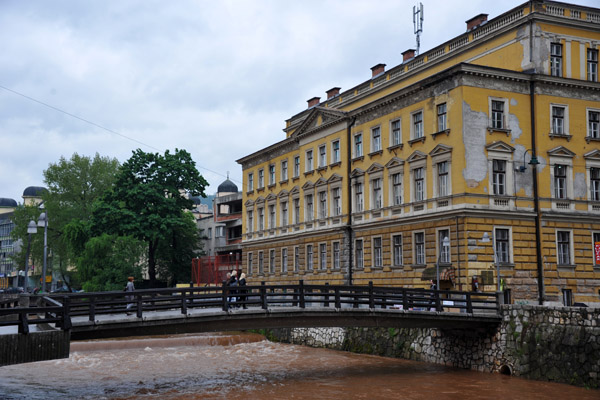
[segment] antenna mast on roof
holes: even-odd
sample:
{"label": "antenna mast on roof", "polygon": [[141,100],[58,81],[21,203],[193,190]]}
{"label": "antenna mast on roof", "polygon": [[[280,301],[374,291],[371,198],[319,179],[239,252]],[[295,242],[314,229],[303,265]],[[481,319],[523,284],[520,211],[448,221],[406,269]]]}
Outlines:
{"label": "antenna mast on roof", "polygon": [[416,36],[416,55],[420,54],[419,53],[420,47],[420,34],[422,33],[423,29],[424,11],[423,13],[424,8],[422,3],[419,3],[419,6],[413,6],[413,16],[414,32]]}

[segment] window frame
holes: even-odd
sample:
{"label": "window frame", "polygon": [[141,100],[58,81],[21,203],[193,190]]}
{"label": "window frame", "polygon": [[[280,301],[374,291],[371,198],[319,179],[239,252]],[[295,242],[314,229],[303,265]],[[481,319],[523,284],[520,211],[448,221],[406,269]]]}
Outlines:
{"label": "window frame", "polygon": [[[398,233],[391,236],[392,250],[392,266],[396,267],[400,267],[404,265],[403,262],[403,233]],[[399,241],[395,240],[399,237]]]}
{"label": "window frame", "polygon": [[413,186],[413,202],[421,202],[427,200],[426,193],[426,166],[419,166],[411,169],[412,180]]}
{"label": "window frame", "polygon": [[[402,143],[402,122],[401,118],[397,118],[390,121],[390,147],[400,146]],[[397,124],[397,126],[394,125]]]}
{"label": "window frame", "polygon": [[270,203],[272,204],[268,204],[268,209],[269,217],[268,215],[269,221],[269,229],[274,229],[277,227],[276,212],[276,204],[274,203]]}
{"label": "window frame", "polygon": [[355,252],[355,268],[358,269],[363,269],[364,267],[364,241],[361,237],[360,239],[355,239],[354,254]]}
{"label": "window frame", "polygon": [[382,177],[378,176],[374,177],[370,180],[371,194],[372,199],[371,209],[376,210],[380,209],[384,207],[383,190],[383,181]]}
{"label": "window frame", "polygon": [[284,274],[288,272],[287,270],[288,254],[288,248],[286,247],[282,247],[281,250],[281,273]]}
{"label": "window frame", "polygon": [[333,242],[332,243],[332,266],[333,270],[340,270],[340,243],[339,241],[335,241]]}
{"label": "window frame", "polygon": [[288,179],[288,160],[286,159],[281,161],[281,181],[287,181]]}
{"label": "window frame", "polygon": [[314,194],[312,193],[307,193],[309,194],[305,194],[304,198],[305,202],[304,213],[304,222],[312,222],[314,219]]}
{"label": "window frame", "polygon": [[[588,81],[597,82],[598,80],[598,49],[587,48],[586,55],[586,63],[587,79]],[[589,56],[592,55],[592,57]]]}
{"label": "window frame", "polygon": [[[492,161],[492,192],[494,196],[507,196],[507,160],[503,159],[494,158],[490,161]],[[504,169],[500,169],[495,166],[500,162],[503,168]],[[502,182],[499,182],[501,177]]]}
{"label": "window frame", "polygon": [[332,164],[335,164],[341,162],[341,157],[340,140],[338,139],[334,139],[336,140],[333,140],[331,145],[332,147]]}
{"label": "window frame", "polygon": [[313,245],[311,244],[307,244],[306,247],[306,270],[308,271],[312,271],[314,270],[313,259],[314,254],[313,253]]}
{"label": "window frame", "polygon": [[247,220],[246,231],[249,232],[253,232],[254,218],[254,210],[252,209],[248,209],[247,212]]}
{"label": "window frame", "polygon": [[337,217],[338,216],[342,215],[342,206],[341,191],[342,193],[341,187],[336,186],[331,188],[332,204],[332,215]]}
{"label": "window frame", "polygon": [[[550,103],[550,134],[557,136],[569,136],[569,110],[568,105],[562,104]],[[562,109],[563,116],[559,116],[557,112]]]}
{"label": "window frame", "polygon": [[298,155],[294,156],[293,177],[294,178],[298,178],[300,175],[300,157],[301,156]]}
{"label": "window frame", "polygon": [[[550,76],[563,77],[563,47],[562,43],[554,42],[550,42]],[[557,52],[556,50],[560,50]]]}
{"label": "window frame", "polygon": [[353,135],[353,158],[359,158],[364,156],[364,145],[363,141],[362,132],[358,132]]}
{"label": "window frame", "polygon": [[[494,226],[493,239],[494,263],[498,265],[511,265],[514,263],[513,252],[512,227],[508,226]],[[506,232],[506,238],[499,239],[499,231]],[[497,256],[500,254],[500,250],[505,250],[506,258]],[[505,244],[506,249],[500,249],[498,248]]]}
{"label": "window frame", "polygon": [[[508,104],[508,98],[489,97],[489,127],[493,130],[507,130],[508,128],[509,102]],[[498,105],[502,103],[502,110],[495,109],[494,105]]]}
{"label": "window frame", "polygon": [[264,184],[264,168],[262,168],[258,170],[258,189],[262,189],[265,187]]}
{"label": "window frame", "polygon": [[424,128],[424,112],[422,108],[411,113],[411,140],[421,139],[425,137]]}
{"label": "window frame", "polygon": [[[444,228],[440,228],[436,229],[436,256],[440,264],[451,264],[451,249],[452,247],[451,230],[448,226]],[[444,249],[443,244],[443,237],[448,237],[449,245],[447,249]]]}
{"label": "window frame", "polygon": [[319,154],[318,165],[319,168],[323,168],[327,167],[328,164],[327,159],[327,146],[324,144],[318,147]]}
{"label": "window frame", "polygon": [[383,240],[381,236],[374,236],[371,241],[372,247],[372,258],[371,263],[373,268],[377,268],[378,269],[383,268]]}
{"label": "window frame", "polygon": [[[592,108],[586,108],[586,134],[587,132],[586,138],[591,139],[600,139],[600,109]],[[596,119],[592,120],[591,115],[594,114],[596,117]]]}
{"label": "window frame", "polygon": [[327,195],[327,188],[324,189],[319,191],[318,192],[319,199],[318,210],[318,215],[319,219],[324,219],[328,218],[328,211],[327,204],[328,206]]}
{"label": "window frame", "polygon": [[[413,264],[420,266],[426,265],[426,236],[424,231],[413,231]],[[418,238],[422,239],[422,241],[417,241]]]}
{"label": "window frame", "polygon": [[270,164],[268,168],[269,168],[269,186],[275,185],[276,181],[276,169],[275,164]]}
{"label": "window frame", "polygon": [[[556,247],[556,260],[557,266],[570,267],[574,265],[573,240],[573,234],[572,230],[568,229],[556,229],[555,233]],[[565,258],[564,252],[566,248],[567,253]]]}
{"label": "window frame", "polygon": [[299,272],[300,268],[300,246],[295,246],[294,249],[294,272]]}
{"label": "window frame", "polygon": [[252,275],[253,271],[253,252],[249,251],[251,252],[247,252],[247,270],[249,275]]}
{"label": "window frame", "polygon": [[323,271],[327,270],[327,243],[319,243],[319,271]]}
{"label": "window frame", "polygon": [[264,251],[258,251],[258,274],[260,275],[264,275]]}
{"label": "window frame", "polygon": [[270,249],[269,252],[269,274],[275,274],[276,268],[276,250],[274,249]]}
{"label": "window frame", "polygon": [[305,173],[309,173],[314,171],[314,159],[313,150],[311,149],[307,150],[306,150],[305,154],[306,158],[306,166]]}
{"label": "window frame", "polygon": [[249,172],[248,175],[248,182],[247,191],[249,191],[249,192],[254,190],[254,174],[253,172]]}
{"label": "window frame", "polygon": [[287,200],[282,200],[284,201],[280,201],[281,219],[281,226],[284,227],[288,225],[289,223],[288,202]]}
{"label": "window frame", "polygon": [[446,102],[442,103],[441,103],[436,106],[437,118],[437,132],[442,132],[448,129],[447,120],[447,103]]}
{"label": "window frame", "polygon": [[381,127],[379,124],[378,126],[372,127],[371,130],[371,153],[374,153],[382,151]]}
{"label": "window frame", "polygon": [[361,180],[357,180],[352,186],[353,190],[353,194],[354,208],[355,212],[360,212],[364,211],[364,182]]}

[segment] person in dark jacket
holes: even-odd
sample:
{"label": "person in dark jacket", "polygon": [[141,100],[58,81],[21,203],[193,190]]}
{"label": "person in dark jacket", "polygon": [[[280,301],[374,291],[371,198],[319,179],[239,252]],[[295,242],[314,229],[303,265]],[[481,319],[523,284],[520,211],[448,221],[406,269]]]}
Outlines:
{"label": "person in dark jacket", "polygon": [[[236,287],[238,286],[238,282],[237,271],[232,269],[231,276],[228,287]],[[230,291],[229,292],[231,296],[230,295],[229,301],[230,303],[234,303],[238,300],[236,294],[237,296],[238,292],[237,289],[230,289]]]}
{"label": "person in dark jacket", "polygon": [[243,304],[242,305],[243,309],[246,309],[247,307],[246,303],[245,303],[247,299],[247,289],[245,289],[246,283],[246,277],[245,273],[241,273],[240,278],[238,284],[240,287],[240,291],[239,289],[240,295],[240,300]]}

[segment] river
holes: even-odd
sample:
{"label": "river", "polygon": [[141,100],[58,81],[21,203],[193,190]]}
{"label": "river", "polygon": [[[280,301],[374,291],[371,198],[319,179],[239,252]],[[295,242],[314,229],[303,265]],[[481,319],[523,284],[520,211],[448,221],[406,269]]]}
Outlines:
{"label": "river", "polygon": [[600,391],[574,387],[568,385],[533,381],[496,374],[482,373],[425,363],[269,342],[257,334],[197,334],[180,336],[137,338],[105,341],[71,342],[71,357],[67,359],[0,367],[0,398],[8,400],[19,399],[109,399],[113,400],[154,399],[373,399],[557,399],[600,400]]}

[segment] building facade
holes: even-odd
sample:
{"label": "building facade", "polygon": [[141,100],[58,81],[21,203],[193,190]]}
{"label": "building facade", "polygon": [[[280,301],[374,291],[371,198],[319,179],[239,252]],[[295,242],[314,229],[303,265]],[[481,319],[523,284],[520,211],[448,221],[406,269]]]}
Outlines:
{"label": "building facade", "polygon": [[486,13],[467,20],[467,32],[419,56],[411,49],[403,53],[405,62],[386,71],[384,63],[371,68],[371,79],[343,92],[337,86],[327,91],[327,99],[310,98],[307,109],[286,120],[285,139],[238,160],[244,171],[243,263],[251,281],[341,283],[426,287],[436,280],[442,289],[507,291],[513,300],[535,303],[600,305],[600,85],[598,81],[598,52],[600,48],[600,10],[550,1],[530,1],[488,21]]}

